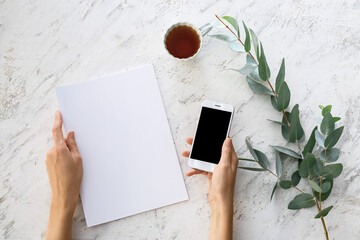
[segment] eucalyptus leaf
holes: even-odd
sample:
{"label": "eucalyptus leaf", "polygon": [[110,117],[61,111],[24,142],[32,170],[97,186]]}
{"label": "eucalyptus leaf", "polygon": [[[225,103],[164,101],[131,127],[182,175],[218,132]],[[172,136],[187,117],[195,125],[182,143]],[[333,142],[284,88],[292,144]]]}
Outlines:
{"label": "eucalyptus leaf", "polygon": [[295,210],[303,208],[308,208],[312,207],[316,204],[314,198],[311,194],[305,193],[303,193],[298,195],[289,203],[288,208],[288,209]]}
{"label": "eucalyptus leaf", "polygon": [[257,162],[257,161],[253,159],[243,158],[238,158],[238,160],[243,161]]}
{"label": "eucalyptus leaf", "polygon": [[300,155],[294,151],[290,149],[284,147],[278,146],[270,146],[273,148],[277,151],[287,155],[294,158],[299,159],[301,159],[301,155]]}
{"label": "eucalyptus leaf", "polygon": [[324,106],[320,105],[319,106],[319,107],[322,111],[324,108]]}
{"label": "eucalyptus leaf", "polygon": [[290,122],[291,126],[290,133],[290,139],[299,140],[301,140],[302,139],[304,135],[304,131],[300,123],[299,112],[299,106],[297,103],[293,108],[290,115],[291,115]]}
{"label": "eucalyptus leaf", "polygon": [[260,78],[264,81],[267,81],[270,77],[271,76],[269,67],[267,63],[264,50],[261,42],[260,41],[260,45],[261,53],[259,63],[259,74]]}
{"label": "eucalyptus leaf", "polygon": [[326,116],[324,116],[320,126],[320,129],[323,134],[328,135],[335,129],[335,123],[332,116],[330,112],[329,112],[324,115]]}
{"label": "eucalyptus leaf", "polygon": [[275,97],[276,96],[270,96],[271,100],[271,103],[273,107],[275,110],[280,112],[281,110],[280,111],[278,110],[277,101]]}
{"label": "eucalyptus leaf", "polygon": [[244,47],[236,38],[235,40],[228,42],[228,47],[229,45],[230,49],[236,52],[239,52],[244,53],[245,51]]}
{"label": "eucalyptus leaf", "polygon": [[[286,126],[288,125],[281,122],[269,119],[267,119],[267,120],[280,125],[282,126]],[[273,97],[273,96],[272,95],[272,97]]]}
{"label": "eucalyptus leaf", "polygon": [[276,175],[277,173],[278,177],[281,177],[282,175],[282,163],[281,158],[279,152],[276,151]]}
{"label": "eucalyptus leaf", "polygon": [[251,171],[258,171],[256,172],[263,171],[267,171],[267,170],[263,168],[259,168],[245,167],[238,166],[238,168]]}
{"label": "eucalyptus leaf", "polygon": [[[337,148],[331,148],[321,151],[320,155],[320,159],[323,161],[330,162],[336,162],[334,161],[338,160],[340,154],[340,150]],[[325,154],[325,150],[326,152],[326,157]]]}
{"label": "eucalyptus leaf", "polygon": [[310,173],[311,177],[314,177],[312,178],[320,176],[320,173],[323,167],[323,162],[321,160],[317,159],[316,160],[315,164],[313,164],[312,169],[309,169],[313,171],[310,171]]}
{"label": "eucalyptus leaf", "polygon": [[327,136],[324,143],[325,148],[331,148],[336,145],[343,131],[344,127],[340,127],[336,129]]}
{"label": "eucalyptus leaf", "polygon": [[292,185],[295,186],[300,182],[301,178],[299,174],[299,171],[295,171],[292,175],[291,177]]}
{"label": "eucalyptus leaf", "polygon": [[324,144],[325,140],[322,134],[317,130],[315,130],[315,137],[316,141],[319,146],[324,147]]}
{"label": "eucalyptus leaf", "polygon": [[236,40],[236,38],[232,37],[222,34],[212,34],[207,36],[218,39],[229,43],[230,42],[232,42]]}
{"label": "eucalyptus leaf", "polygon": [[327,105],[327,106],[322,108],[322,116],[325,116],[327,114],[325,113],[330,113],[332,109],[332,105]]}
{"label": "eucalyptus leaf", "polygon": [[339,117],[333,117],[334,122],[336,122],[342,119]]}
{"label": "eucalyptus leaf", "polygon": [[240,34],[239,27],[238,23],[236,19],[230,16],[226,16],[222,17],[224,19],[228,22],[233,26],[237,33],[238,38],[240,38]]}
{"label": "eucalyptus leaf", "polygon": [[249,29],[251,35],[254,48],[257,59],[259,62],[260,57],[259,50],[259,45],[257,36],[253,30],[251,29]]}
{"label": "eucalyptus leaf", "polygon": [[315,182],[309,179],[308,181],[310,186],[311,186],[312,189],[318,192],[321,192],[322,190],[319,185]]}
{"label": "eucalyptus leaf", "polygon": [[338,164],[333,164],[324,166],[320,173],[321,175],[322,176],[328,179],[332,179],[338,177],[341,173],[343,169],[343,165],[340,163],[336,163]]}
{"label": "eucalyptus leaf", "polygon": [[[325,201],[330,195],[331,192],[333,187],[333,179],[324,179],[322,185],[323,186],[329,184],[330,184],[330,189],[327,191],[325,191],[322,187],[323,193],[321,195],[321,202]],[[318,200],[320,200],[319,197],[319,192],[315,192],[315,195]]]}
{"label": "eucalyptus leaf", "polygon": [[282,63],[277,76],[276,78],[275,91],[278,95],[280,88],[281,84],[284,82],[285,74],[285,59],[282,59]]}
{"label": "eucalyptus leaf", "polygon": [[263,85],[255,81],[248,77],[246,77],[246,79],[248,83],[250,88],[254,93],[262,95],[273,95],[272,91]]}
{"label": "eucalyptus leaf", "polygon": [[292,181],[288,180],[281,180],[279,184],[281,188],[286,189],[290,189],[292,186]]}
{"label": "eucalyptus leaf", "polygon": [[250,141],[249,141],[247,137],[245,140],[247,147],[250,152],[250,153],[256,161],[258,161],[258,157],[251,145]]}
{"label": "eucalyptus leaf", "polygon": [[316,219],[327,216],[330,211],[333,207],[334,206],[330,206],[320,211],[315,217]]}
{"label": "eucalyptus leaf", "polygon": [[218,28],[218,29],[225,28],[225,25],[222,23],[217,19],[215,20],[210,23],[213,27]]}
{"label": "eucalyptus leaf", "polygon": [[280,86],[278,92],[277,107],[279,111],[283,110],[287,108],[290,102],[290,90],[286,82],[284,81],[283,81]]}
{"label": "eucalyptus leaf", "polygon": [[246,59],[246,63],[252,65],[257,66],[256,62],[254,60],[250,55],[251,54],[247,54]]}
{"label": "eucalyptus leaf", "polygon": [[245,75],[247,75],[253,72],[257,67],[256,65],[246,64],[244,67],[239,70],[239,72]]}
{"label": "eucalyptus leaf", "polygon": [[313,166],[316,162],[316,159],[314,155],[310,153],[307,153],[305,156],[305,157],[301,163],[299,169],[299,175],[303,178],[307,178],[313,171]]}
{"label": "eucalyptus leaf", "polygon": [[304,148],[302,153],[304,157],[309,151],[311,154],[314,147],[316,142],[315,136],[315,132],[317,129],[317,125],[313,130],[307,143],[304,147]]}
{"label": "eucalyptus leaf", "polygon": [[[290,129],[284,116],[283,117],[282,121],[285,125],[286,126],[282,126],[282,135],[284,138],[285,139],[290,142],[295,142],[295,140],[294,136],[291,136],[290,133]],[[287,118],[287,119],[291,119],[291,114],[289,112],[285,112],[285,114]]]}
{"label": "eucalyptus leaf", "polygon": [[261,80],[261,79],[258,72],[258,68],[256,68],[253,72],[248,75],[248,77],[249,77],[255,81],[259,83],[263,84],[263,80]]}
{"label": "eucalyptus leaf", "polygon": [[322,191],[320,192],[325,193],[329,191],[331,187],[331,183],[327,181],[325,182],[323,182],[321,188]]}
{"label": "eucalyptus leaf", "polygon": [[259,165],[268,169],[270,168],[270,163],[268,159],[264,153],[258,150],[254,149],[255,154],[256,153],[259,164]]}
{"label": "eucalyptus leaf", "polygon": [[276,183],[273,188],[271,195],[270,201],[271,201],[275,192],[277,188],[278,183],[276,181]]}
{"label": "eucalyptus leaf", "polygon": [[244,21],[243,20],[243,25],[245,32],[246,36],[244,44],[245,45],[244,48],[245,46],[245,51],[248,52],[251,50],[251,40],[249,31]]}

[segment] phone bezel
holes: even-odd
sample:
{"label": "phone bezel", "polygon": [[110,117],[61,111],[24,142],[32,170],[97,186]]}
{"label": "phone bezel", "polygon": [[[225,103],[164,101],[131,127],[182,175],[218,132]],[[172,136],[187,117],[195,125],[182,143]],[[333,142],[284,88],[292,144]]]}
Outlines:
{"label": "phone bezel", "polygon": [[[195,133],[194,134],[192,147],[194,147],[193,146],[195,142],[196,134],[202,109],[204,107],[206,107],[221,111],[226,111],[231,113],[230,120],[229,122],[226,136],[229,137],[234,110],[234,108],[232,105],[220,103],[214,101],[208,100],[206,100],[202,103],[201,108],[198,117]],[[206,162],[198,159],[190,158],[192,150],[192,149],[191,147],[190,153],[188,161],[188,165],[189,167],[201,170],[208,172],[213,172],[213,171],[217,165],[217,164]]]}

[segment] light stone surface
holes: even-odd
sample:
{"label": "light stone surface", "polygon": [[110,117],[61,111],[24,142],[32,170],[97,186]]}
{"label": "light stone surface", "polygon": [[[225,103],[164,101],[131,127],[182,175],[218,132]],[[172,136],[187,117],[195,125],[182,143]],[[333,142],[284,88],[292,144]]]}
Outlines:
{"label": "light stone surface", "polygon": [[[296,103],[300,104],[301,120],[307,137],[316,124],[315,117],[321,115],[317,105],[333,104],[333,113],[341,117],[345,130],[338,146],[341,150],[341,161],[344,166],[343,173],[336,180],[331,196],[324,204],[335,207],[326,218],[330,239],[360,239],[360,160],[359,108],[360,68],[360,0],[336,1],[293,0],[191,1],[187,0],[171,1],[98,1],[0,0],[0,239],[44,239],[47,224],[49,203],[51,194],[44,162],[45,153],[52,146],[51,127],[57,105],[54,87],[69,84],[82,82],[150,62],[154,65],[182,170],[184,175],[188,169],[185,159],[181,157],[181,151],[189,148],[185,143],[186,137],[193,135],[200,104],[205,98],[233,104],[236,108],[231,134],[238,156],[250,157],[243,140],[249,135],[255,147],[265,152],[274,164],[274,152],[269,145],[274,144],[297,148],[282,139],[279,128],[265,119],[281,120],[281,115],[272,108],[268,97],[253,94],[242,75],[223,69],[230,68],[240,68],[244,63],[246,55],[233,53],[224,43],[215,39],[205,38],[203,49],[193,61],[177,61],[169,57],[163,48],[163,35],[172,24],[181,21],[187,21],[199,26],[215,19],[214,14],[229,15],[245,20],[248,26],[256,31],[263,43],[274,80],[282,59],[286,57],[286,79],[292,92],[290,108]],[[297,193],[294,189],[277,191],[272,202],[268,201],[276,179],[268,173],[257,173],[238,170],[235,194],[234,239],[324,239],[321,221],[314,218],[315,208],[293,211],[287,209],[287,204]],[[87,229],[82,208],[78,204],[73,223],[73,239],[207,239],[210,213],[207,201],[207,180],[202,176],[187,178],[183,175],[190,198],[188,201]],[[295,166],[285,159],[285,170],[289,174]],[[302,181],[299,187],[311,191]],[[228,34],[225,28],[221,33]]]}

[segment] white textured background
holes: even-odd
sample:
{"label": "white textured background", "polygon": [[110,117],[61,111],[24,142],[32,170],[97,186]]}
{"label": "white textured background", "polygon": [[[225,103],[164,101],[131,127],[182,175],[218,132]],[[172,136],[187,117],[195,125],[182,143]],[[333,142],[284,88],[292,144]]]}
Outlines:
{"label": "white textured background", "polygon": [[[169,26],[179,21],[188,21],[199,26],[215,19],[214,14],[227,14],[246,21],[247,25],[257,32],[264,45],[268,62],[275,76],[282,58],[286,57],[286,79],[292,92],[291,108],[296,102],[300,104],[301,118],[307,137],[316,123],[313,118],[320,115],[318,104],[333,104],[333,113],[342,117],[341,124],[345,125],[345,131],[338,145],[342,151],[340,160],[344,165],[343,174],[337,178],[330,198],[325,202],[325,207],[333,204],[334,208],[326,218],[331,239],[360,239],[359,217],[360,213],[359,109],[360,67],[359,59],[360,41],[360,0],[339,1],[290,0],[194,1],[187,0],[149,1],[108,1],[0,0],[0,239],[43,239],[46,229],[50,196],[50,190],[44,163],[45,152],[53,145],[50,130],[57,104],[53,87],[80,82],[150,62],[154,64],[183,173],[189,169],[180,154],[186,147],[185,138],[193,135],[200,104],[206,98],[236,105],[232,134],[238,155],[244,157],[250,157],[244,144],[244,138],[249,135],[254,145],[266,153],[274,163],[274,153],[269,144],[285,144],[278,128],[265,119],[281,120],[281,115],[272,108],[268,97],[253,95],[243,76],[223,69],[230,67],[240,68],[243,64],[245,56],[234,53],[221,41],[207,38],[199,55],[193,61],[179,62],[169,57],[163,47],[163,35]],[[313,218],[316,213],[315,208],[297,211],[287,210],[287,203],[298,193],[293,190],[279,190],[271,203],[269,199],[275,178],[267,173],[246,172],[239,170],[236,187],[235,202],[234,239],[323,239],[323,231],[320,221]],[[82,208],[80,203],[74,217],[73,238],[81,239],[207,239],[210,214],[206,196],[207,182],[205,178],[197,176],[185,180],[190,197],[189,201],[91,228],[86,228]]]}

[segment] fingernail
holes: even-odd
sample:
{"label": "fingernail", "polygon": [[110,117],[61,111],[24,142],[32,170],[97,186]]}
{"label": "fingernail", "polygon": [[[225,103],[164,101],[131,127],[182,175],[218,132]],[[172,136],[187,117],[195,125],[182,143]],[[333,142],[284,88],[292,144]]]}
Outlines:
{"label": "fingernail", "polygon": [[226,145],[231,146],[232,142],[232,139],[231,138],[227,138],[225,142]]}

